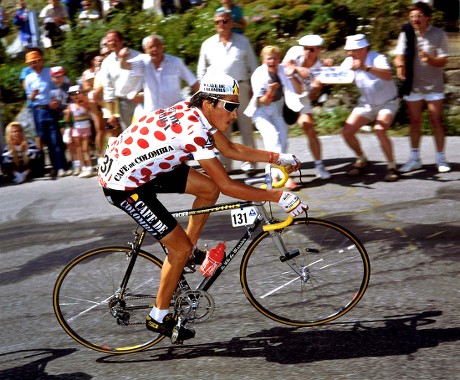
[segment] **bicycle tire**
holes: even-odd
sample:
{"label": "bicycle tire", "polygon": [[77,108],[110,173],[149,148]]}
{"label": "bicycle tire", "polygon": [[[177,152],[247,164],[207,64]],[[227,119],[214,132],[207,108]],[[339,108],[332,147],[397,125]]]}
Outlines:
{"label": "bicycle tire", "polygon": [[256,236],[247,249],[242,259],[240,270],[240,279],[243,290],[250,303],[261,313],[271,319],[284,324],[301,327],[307,327],[325,324],[342,316],[353,308],[362,297],[369,283],[370,275],[370,261],[364,246],[359,239],[344,227],[329,221],[312,218],[300,218],[294,220],[292,224],[280,231],[282,239],[288,251],[298,255],[283,262],[269,232],[263,232]]}
{"label": "bicycle tire", "polygon": [[[90,250],[73,259],[61,272],[56,281],[53,292],[53,308],[58,321],[66,333],[76,341],[86,347],[101,352],[113,354],[121,354],[141,351],[153,346],[162,340],[164,336],[154,334],[145,328],[145,319],[154,303],[159,284],[162,261],[154,256],[144,251],[140,251],[123,298],[126,304],[116,316],[112,315],[109,304],[123,279],[129,260],[127,260],[130,249],[126,247],[103,247],[98,249]],[[126,318],[129,313],[129,320],[126,326]]]}

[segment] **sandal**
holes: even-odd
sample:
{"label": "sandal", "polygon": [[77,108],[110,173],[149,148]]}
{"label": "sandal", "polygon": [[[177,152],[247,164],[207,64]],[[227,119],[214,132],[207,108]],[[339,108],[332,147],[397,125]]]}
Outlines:
{"label": "sandal", "polygon": [[358,166],[355,162],[352,166],[346,173],[347,175],[352,176],[359,176],[364,174],[368,165],[368,163],[367,162]]}

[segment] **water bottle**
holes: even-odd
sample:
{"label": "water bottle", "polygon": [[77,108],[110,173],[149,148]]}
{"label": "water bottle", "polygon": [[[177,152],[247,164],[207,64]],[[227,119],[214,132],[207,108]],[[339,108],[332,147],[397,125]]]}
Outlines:
{"label": "water bottle", "polygon": [[226,246],[224,242],[220,242],[216,247],[211,248],[208,252],[206,257],[200,267],[200,272],[206,277],[210,277],[213,275],[224,259]]}

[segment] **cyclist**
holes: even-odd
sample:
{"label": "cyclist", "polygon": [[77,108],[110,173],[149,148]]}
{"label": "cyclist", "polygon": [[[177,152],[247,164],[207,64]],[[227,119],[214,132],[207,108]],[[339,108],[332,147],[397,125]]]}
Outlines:
{"label": "cyclist", "polygon": [[[145,322],[147,329],[170,337],[177,322],[176,317],[169,313],[170,302],[183,270],[189,259],[199,265],[206,255],[196,248],[198,238],[207,218],[208,214],[191,216],[185,231],[157,198],[157,193],[185,193],[194,195],[193,209],[215,204],[221,192],[228,196],[251,201],[266,201],[277,202],[289,214],[296,216],[309,208],[294,194],[280,190],[265,190],[249,186],[231,179],[216,155],[215,149],[225,156],[235,160],[254,162],[268,162],[298,170],[301,162],[294,155],[277,153],[259,150],[229,141],[224,134],[237,117],[239,87],[237,81],[225,74],[215,75],[206,74],[201,81],[199,91],[193,95],[189,102],[180,102],[168,108],[153,111],[141,117],[117,137],[112,137],[109,141],[103,164],[99,166],[99,182],[109,202],[127,213],[166,247],[168,252],[163,265],[156,302]],[[195,336],[194,329],[181,326],[177,340],[181,341]],[[205,173],[196,170],[185,163],[192,158],[197,161]]]}

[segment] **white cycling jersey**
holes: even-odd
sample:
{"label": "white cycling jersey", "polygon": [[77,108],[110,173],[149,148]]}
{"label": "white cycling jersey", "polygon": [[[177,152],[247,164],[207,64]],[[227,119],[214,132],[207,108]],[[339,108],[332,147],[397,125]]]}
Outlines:
{"label": "white cycling jersey", "polygon": [[196,160],[207,159],[215,157],[213,141],[211,135],[217,131],[209,123],[199,109],[189,107],[189,102],[180,102],[168,108],[153,111],[141,117],[117,137],[110,139],[105,155],[103,164],[99,166],[98,176],[100,185],[106,188],[117,190],[129,190],[134,189],[150,181],[160,174],[171,171],[192,157]]}

